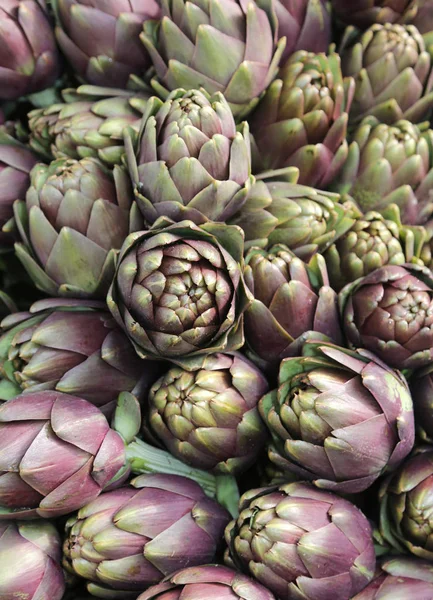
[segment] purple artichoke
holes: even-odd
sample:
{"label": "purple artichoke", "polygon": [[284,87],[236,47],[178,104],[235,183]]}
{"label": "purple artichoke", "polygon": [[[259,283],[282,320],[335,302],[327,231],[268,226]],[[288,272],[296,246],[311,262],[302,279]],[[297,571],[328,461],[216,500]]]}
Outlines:
{"label": "purple artichoke", "polygon": [[204,600],[260,600],[275,600],[273,594],[257,582],[229,568],[218,565],[204,565],[184,569],[166,578],[158,585],[154,586],[139,596],[137,600]]}
{"label": "purple artichoke", "polygon": [[259,405],[261,414],[271,432],[274,445],[270,447],[269,457],[275,465],[304,479],[312,480],[318,487],[346,493],[356,493],[366,490],[385,471],[395,469],[413,448],[415,434],[412,401],[406,381],[397,371],[393,371],[371,354],[361,350],[353,352],[332,345],[307,343],[303,349],[303,356],[282,360],[279,376],[279,387],[262,398]]}
{"label": "purple artichoke", "polygon": [[349,284],[340,292],[339,300],[345,334],[349,343],[352,348],[365,348],[374,353],[389,365],[398,369],[414,369],[433,363],[433,274],[429,269],[416,265],[407,264],[403,266],[385,266],[374,271],[368,275]]}
{"label": "purple artichoke", "polygon": [[149,411],[147,417],[151,430],[173,455],[192,466],[222,474],[239,474],[254,463],[267,438],[266,430],[258,411],[258,401],[269,388],[266,379],[258,369],[241,355],[216,353],[208,356],[194,365],[186,365],[186,368],[173,367],[152,386],[149,396]]}
{"label": "purple artichoke", "polygon": [[376,563],[371,529],[365,516],[351,503],[333,494],[320,491],[305,483],[291,483],[277,487],[252,490],[241,497],[239,517],[226,527],[226,541],[229,547],[226,560],[253,576],[282,600],[302,599],[309,600],[348,600],[363,589],[373,578]]}
{"label": "purple artichoke", "polygon": [[96,498],[125,467],[125,445],[120,435],[110,428],[106,419],[99,409],[81,398],[52,391],[42,391],[19,396],[3,404],[0,408],[0,519],[32,518],[36,517],[51,518],[70,513]]}
{"label": "purple artichoke", "polygon": [[412,21],[417,12],[419,0],[331,0],[332,7],[337,17],[345,23],[362,28],[366,28],[376,23],[382,24]]}
{"label": "purple artichoke", "polygon": [[101,495],[68,520],[66,527],[67,535],[64,546],[64,565],[67,570],[86,579],[88,591],[101,598],[136,599],[139,592],[177,570],[189,566],[199,565],[213,560],[229,518],[228,513],[215,501],[207,497],[199,485],[188,478],[172,475],[144,475],[133,480],[134,487],[124,487]]}
{"label": "purple artichoke", "polygon": [[411,389],[416,419],[417,433],[424,442],[433,443],[433,364],[416,372],[411,382]]}
{"label": "purple artichoke", "polygon": [[119,393],[136,389],[140,397],[156,379],[160,370],[158,365],[139,359],[128,339],[117,326],[103,303],[74,300],[49,299],[39,301],[32,305],[29,312],[14,313],[2,320],[2,334],[0,338],[0,371],[4,378],[0,385],[0,399],[7,400],[22,392],[32,392],[50,389],[80,397],[92,403],[109,416],[114,409]]}
{"label": "purple artichoke", "polygon": [[0,554],[1,558],[0,579],[0,596],[2,600],[42,600],[46,598],[50,600],[61,600],[65,589],[65,581],[60,563],[61,557],[61,544],[60,537],[54,525],[47,521],[20,521],[14,522],[0,521]]}
{"label": "purple artichoke", "polygon": [[0,0],[0,99],[12,100],[24,95],[42,90],[53,85],[59,73],[60,67],[59,58],[53,33],[49,22],[44,0]]}

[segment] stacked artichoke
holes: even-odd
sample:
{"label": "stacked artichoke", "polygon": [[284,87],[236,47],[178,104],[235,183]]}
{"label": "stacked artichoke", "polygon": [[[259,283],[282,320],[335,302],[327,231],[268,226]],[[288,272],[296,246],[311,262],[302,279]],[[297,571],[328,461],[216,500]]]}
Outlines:
{"label": "stacked artichoke", "polygon": [[0,0],[0,559],[0,600],[363,600],[433,600],[433,0]]}

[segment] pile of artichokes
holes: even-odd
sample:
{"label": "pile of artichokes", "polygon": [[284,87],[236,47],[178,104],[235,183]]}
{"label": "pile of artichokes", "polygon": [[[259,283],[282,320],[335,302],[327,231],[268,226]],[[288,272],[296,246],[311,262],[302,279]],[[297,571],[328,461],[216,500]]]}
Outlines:
{"label": "pile of artichokes", "polygon": [[433,0],[0,0],[0,600],[433,600]]}

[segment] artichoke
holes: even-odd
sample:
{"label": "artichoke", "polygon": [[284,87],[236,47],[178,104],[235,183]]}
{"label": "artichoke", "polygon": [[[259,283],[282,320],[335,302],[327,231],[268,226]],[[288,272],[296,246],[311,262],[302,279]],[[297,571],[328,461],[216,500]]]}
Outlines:
{"label": "artichoke", "polygon": [[259,370],[251,363],[240,355],[218,354],[209,355],[197,365],[187,365],[186,369],[174,366],[152,386],[148,400],[149,405],[148,420],[151,430],[174,456],[195,467],[223,474],[240,474],[255,462],[267,438],[266,430],[258,411],[258,401],[268,389],[267,381]]}
{"label": "artichoke", "polygon": [[137,356],[132,346],[122,331],[118,329],[104,304],[74,300],[70,301],[49,299],[35,302],[28,312],[14,313],[1,322],[0,351],[0,371],[4,379],[0,384],[0,399],[7,400],[22,392],[31,392],[50,389],[84,398],[102,410],[109,417],[115,407],[119,392],[136,390],[140,397],[157,378],[160,370],[158,364],[143,361]]}
{"label": "artichoke", "polygon": [[226,541],[229,547],[227,562],[252,575],[282,600],[300,599],[311,600],[325,599],[348,600],[365,587],[373,578],[375,567],[375,558],[371,528],[365,516],[351,503],[333,494],[321,491],[305,483],[290,483],[279,487],[251,490],[240,499],[240,516],[226,527]]}
{"label": "artichoke", "polygon": [[20,598],[27,600],[41,600],[46,597],[52,600],[61,600],[65,589],[65,582],[60,563],[61,557],[61,544],[59,535],[54,525],[47,521],[21,521],[14,522],[0,521],[0,552],[1,560],[0,583],[0,597],[4,600],[14,600]]}
{"label": "artichoke", "polygon": [[415,438],[412,399],[405,379],[369,353],[361,350],[354,352],[328,344],[308,343],[303,347],[303,356],[283,360],[280,367],[278,388],[264,396],[259,403],[260,412],[272,435],[274,445],[269,449],[269,458],[280,468],[293,473],[303,479],[312,480],[318,487],[345,493],[357,493],[365,490],[386,471],[395,469],[412,449]]}
{"label": "artichoke", "polygon": [[366,119],[360,125],[354,133],[347,160],[340,174],[331,186],[334,191],[352,196],[363,211],[375,210],[386,211],[390,204],[396,204],[400,209],[403,223],[412,225],[425,223],[433,211],[433,202],[430,196],[430,191],[433,186],[433,131],[429,127],[429,122],[417,125],[405,120],[397,121],[394,125],[380,124],[375,118]]}
{"label": "artichoke", "polygon": [[221,351],[235,350],[243,346],[243,313],[252,300],[243,280],[243,235],[238,227],[208,222],[199,228],[190,221],[175,223],[159,218],[152,230],[133,233],[126,240],[120,253],[116,275],[107,297],[108,306],[119,325],[124,329],[142,358],[163,358],[179,362],[186,358]]}
{"label": "artichoke", "polygon": [[335,52],[328,55],[300,51],[291,56],[279,74],[279,78],[271,84],[258,108],[252,117],[251,128],[257,148],[254,162],[254,173],[291,166],[299,167],[300,173],[299,183],[324,188],[334,179],[347,158],[348,148],[346,138],[348,115],[354,91],[354,82],[352,78],[343,78],[340,65],[340,58]]}
{"label": "artichoke", "polygon": [[326,52],[330,43],[331,35],[331,19],[324,0],[283,0],[276,0],[274,6],[278,21],[278,33],[279,37],[286,37],[286,46],[282,58],[283,63],[291,55],[298,50],[305,50],[313,52]]}
{"label": "artichoke", "polygon": [[113,173],[107,171],[97,159],[88,158],[79,160],[71,159],[58,159],[49,165],[37,164],[31,172],[31,186],[27,192],[25,200],[14,203],[15,217],[23,243],[15,244],[16,253],[37,287],[49,295],[80,298],[105,298],[114,274],[116,256],[130,229],[136,229],[130,221],[130,211],[132,200],[131,186],[127,173],[120,167],[115,167]]}
{"label": "artichoke", "polygon": [[238,132],[229,106],[221,93],[217,93],[210,97],[199,91],[175,90],[164,104],[155,97],[149,101],[141,123],[141,132],[137,146],[137,157],[134,156],[132,140],[127,139],[127,153],[131,177],[134,183],[137,204],[147,223],[152,224],[162,215],[177,221],[189,219],[200,225],[208,220],[225,221],[239,210],[245,202],[252,183],[250,159],[250,143],[247,123],[243,124]]}
{"label": "artichoke", "polygon": [[229,568],[218,565],[206,565],[187,568],[167,577],[159,584],[151,588],[139,596],[137,600],[175,600],[199,598],[206,598],[206,600],[275,600],[273,594],[257,582]]}
{"label": "artichoke", "polygon": [[384,265],[403,265],[408,258],[406,244],[402,238],[402,234],[398,208],[394,206],[392,210],[393,214],[388,213],[389,219],[372,210],[356,220],[351,229],[338,239],[324,254],[332,287],[339,292],[345,285],[365,276]]}
{"label": "artichoke", "polygon": [[368,115],[376,117],[380,122],[391,124],[403,119],[416,123],[421,122],[430,115],[433,98],[433,73],[430,54],[426,51],[425,43],[417,28],[412,25],[403,25],[387,23],[383,25],[375,24],[362,34],[349,28],[340,48],[343,75],[355,77],[356,88],[350,114],[351,121],[356,124]]}
{"label": "artichoke", "polygon": [[85,400],[74,396],[53,391],[42,391],[21,395],[0,406],[0,519],[32,518],[37,517],[52,518],[69,513],[80,508],[93,500],[116,478],[125,475],[125,443],[117,432],[111,429],[100,410]]}
{"label": "artichoke", "polygon": [[376,23],[380,24],[405,22],[413,19],[417,13],[419,0],[349,0],[331,0],[333,9],[337,17],[342,21],[350,25],[354,25],[361,28],[366,28]]}
{"label": "artichoke", "polygon": [[103,0],[54,0],[53,4],[57,18],[56,36],[61,49],[77,75],[86,82],[97,85],[123,88],[129,83],[132,75],[143,75],[151,65],[150,58],[139,38],[145,19],[158,19],[160,11],[157,0],[117,0],[108,2]]}
{"label": "artichoke", "polygon": [[37,161],[36,157],[30,149],[22,144],[12,136],[6,126],[1,126],[0,131],[0,246],[7,246],[13,243],[15,224],[13,218],[13,202],[18,199],[24,200],[28,188],[30,184],[30,173]]}
{"label": "artichoke", "polygon": [[383,537],[391,546],[400,552],[409,552],[419,557],[432,561],[433,553],[431,514],[431,499],[433,491],[433,453],[430,447],[421,449],[401,466],[395,474],[389,476],[382,484],[379,495],[380,505],[380,530]]}
{"label": "artichoke", "polygon": [[345,286],[338,297],[343,323],[343,328],[351,348],[365,348],[373,352],[390,366],[399,369],[415,369],[433,363],[433,274],[429,269],[416,265],[406,264],[402,266],[390,265],[377,269],[365,277]]}
{"label": "artichoke", "polygon": [[271,370],[276,370],[284,357],[297,355],[305,333],[311,331],[321,334],[341,345],[342,339],[337,304],[337,295],[329,286],[324,258],[317,254],[307,266],[284,245],[276,245],[268,251],[253,247],[246,255],[245,282],[255,298],[245,314],[245,335],[248,346],[254,357],[258,357],[265,367]]}
{"label": "artichoke", "polygon": [[120,164],[124,153],[123,132],[126,127],[134,127],[138,130],[141,117],[144,111],[148,97],[144,92],[138,93],[123,90],[84,85],[76,89],[66,89],[62,90],[63,103],[57,103],[48,107],[36,109],[29,113],[30,138],[29,145],[49,162],[55,158],[63,158],[67,157],[76,159],[94,157],[109,165]]}
{"label": "artichoke", "polygon": [[132,480],[133,487],[124,487],[104,494],[83,508],[67,521],[63,564],[67,570],[87,580],[87,590],[97,597],[124,600],[137,598],[137,594],[148,586],[157,583],[164,577],[179,569],[212,561],[219,546],[229,515],[216,501],[206,497],[201,487],[190,479],[173,475],[143,475]]}
{"label": "artichoke", "polygon": [[411,21],[412,24],[417,27],[422,34],[426,45],[432,55],[433,37],[433,13],[430,0],[417,0],[417,12],[415,17]]}
{"label": "artichoke", "polygon": [[371,583],[361,592],[351,600],[405,600],[409,598],[413,598],[417,600],[431,600],[433,597],[433,576],[432,567],[430,562],[401,557],[389,558],[382,563],[380,572]]}
{"label": "artichoke", "polygon": [[[289,169],[283,178],[258,180],[252,187],[245,204],[241,209],[229,222],[239,226],[244,230],[246,246],[270,247],[275,244],[284,244],[300,258],[308,261],[317,252],[323,253],[331,244],[351,228],[359,212],[347,197],[314,189],[306,186],[296,185],[297,171]],[[288,175],[292,177],[292,182],[286,180]]]}
{"label": "artichoke", "polygon": [[1,47],[0,60],[0,99],[13,100],[25,95],[45,89],[53,85],[60,71],[59,57],[54,37],[43,0],[0,0],[0,43]]}
{"label": "artichoke", "polygon": [[433,364],[416,372],[411,383],[411,389],[416,420],[417,432],[419,436],[424,442],[433,443]]}
{"label": "artichoke", "polygon": [[161,94],[166,90],[204,88],[210,95],[219,92],[224,94],[236,118],[241,119],[255,107],[261,96],[275,76],[285,44],[283,39],[277,44],[277,32],[278,26],[272,1],[262,0],[257,4],[252,0],[162,0],[162,22],[146,21],[141,38],[151,57],[159,80],[154,82],[154,88]]}

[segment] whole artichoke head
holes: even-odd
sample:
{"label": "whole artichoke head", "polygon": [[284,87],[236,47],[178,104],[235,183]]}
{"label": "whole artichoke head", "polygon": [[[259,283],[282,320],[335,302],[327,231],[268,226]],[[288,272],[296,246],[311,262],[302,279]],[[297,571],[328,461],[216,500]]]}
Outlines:
{"label": "whole artichoke head", "polygon": [[416,265],[407,264],[400,266],[389,265],[377,269],[365,277],[345,286],[338,296],[345,333],[350,346],[354,348],[365,348],[373,352],[390,366],[399,369],[414,369],[433,363],[433,276],[429,269]]}
{"label": "whole artichoke head", "polygon": [[361,34],[352,28],[348,29],[340,49],[343,75],[355,77],[356,89],[350,113],[350,119],[355,125],[368,115],[376,117],[380,122],[392,124],[403,118],[416,124],[421,122],[430,115],[433,96],[433,74],[430,55],[426,50],[425,43],[417,28],[412,25],[387,24],[374,24],[365,32]]}
{"label": "whole artichoke head", "polygon": [[207,600],[275,600],[273,594],[257,582],[236,571],[220,565],[204,565],[196,567],[189,567],[167,577],[159,584],[152,587],[139,596],[137,600],[179,600],[190,597],[203,598]]}
{"label": "whole artichoke head", "polygon": [[13,100],[25,95],[45,89],[53,85],[60,71],[60,61],[54,37],[43,0],[0,0],[0,7],[0,100]]}
{"label": "whole artichoke head", "polygon": [[27,192],[26,202],[21,201],[14,203],[14,211],[22,242],[15,245],[16,253],[38,288],[52,296],[92,297],[101,298],[105,297],[114,274],[116,255],[130,229],[130,210],[133,199],[130,182],[126,171],[116,166],[113,172],[108,172],[97,159],[87,158],[79,161],[72,159],[59,159],[49,165],[37,164],[31,172],[31,186]]}
{"label": "whole artichoke head", "polygon": [[240,516],[226,527],[226,541],[229,547],[227,557],[228,564],[234,563],[238,568],[252,575],[282,600],[290,600],[294,598],[348,600],[365,587],[373,577],[375,568],[375,558],[370,525],[359,509],[349,502],[333,494],[320,491],[305,483],[290,483],[278,487],[249,491],[240,500]]}
{"label": "whole artichoke head", "polygon": [[56,37],[63,52],[76,74],[86,82],[97,85],[123,88],[134,81],[132,75],[144,75],[151,63],[149,55],[139,40],[143,25],[146,20],[159,18],[160,9],[156,0],[112,0],[108,2],[100,0],[56,0],[53,3],[57,18]]}
{"label": "whole artichoke head", "polygon": [[29,600],[37,600],[45,597],[51,600],[62,600],[65,589],[65,583],[60,562],[61,558],[61,544],[60,537],[54,525],[47,520],[39,521],[0,521],[0,554],[1,558],[0,587],[0,596],[5,600],[11,600],[15,598],[25,598]]}
{"label": "whole artichoke head", "polygon": [[[151,57],[159,80],[166,89],[173,90],[178,88],[193,89],[204,88],[210,95],[219,92],[224,94],[236,118],[240,119],[250,112],[258,102],[261,95],[275,76],[285,43],[283,39],[277,44],[277,22],[272,3],[267,0],[257,3],[251,0],[162,0],[162,22],[146,21],[141,38]],[[162,86],[155,82],[157,90]]]}
{"label": "whole artichoke head", "polygon": [[284,245],[276,245],[268,251],[252,247],[246,256],[245,282],[255,298],[245,314],[245,335],[247,344],[253,355],[272,371],[277,368],[284,357],[297,355],[305,333],[311,331],[340,343],[342,338],[337,307],[337,294],[329,287],[325,263],[322,255],[316,255],[307,266]]}
{"label": "whole artichoke head", "polygon": [[98,597],[125,600],[135,600],[138,593],[150,585],[159,583],[163,577],[185,567],[213,561],[230,516],[217,502],[207,497],[200,486],[188,478],[172,475],[145,475],[132,480],[133,486],[124,487],[106,493],[83,508],[67,521],[63,565],[68,571],[85,579],[88,591]]}
{"label": "whole artichoke head", "polygon": [[42,391],[21,395],[0,406],[0,519],[35,518],[33,517],[54,518],[76,510],[93,500],[117,477],[123,474],[126,460],[124,442],[120,435],[110,428],[106,419],[100,410],[85,400],[71,395],[53,391]]}
{"label": "whole artichoke head", "polygon": [[137,157],[132,150],[132,140],[127,140],[127,152],[131,177],[135,185],[136,202],[146,222],[152,225],[161,215],[177,221],[188,219],[200,224],[209,220],[225,221],[236,213],[244,204],[252,184],[250,142],[247,123],[242,124],[238,132],[229,106],[221,92],[211,96],[196,90],[176,90],[168,96],[165,103],[153,97],[148,103],[141,124],[141,130],[137,144]]}
{"label": "whole artichoke head", "polygon": [[344,22],[350,25],[354,25],[361,28],[366,28],[376,23],[380,24],[406,22],[411,22],[417,13],[419,0],[352,0],[349,2],[346,0],[332,0],[332,7],[337,17]]}
{"label": "whole artichoke head", "polygon": [[218,353],[207,357],[198,365],[172,368],[152,386],[149,396],[149,410],[147,419],[152,430],[174,456],[193,466],[222,474],[240,474],[255,462],[267,438],[266,430],[258,411],[258,403],[261,397],[268,389],[267,381],[260,371],[251,363],[240,355],[233,355]]}
{"label": "whole artichoke head", "polygon": [[127,238],[120,253],[116,275],[107,298],[107,303],[114,317],[133,343],[139,355],[144,358],[163,358],[178,362],[194,356],[210,354],[217,351],[235,350],[243,346],[243,314],[251,300],[243,280],[243,237],[240,228],[222,224],[208,223],[199,227],[190,221],[175,223],[160,218],[151,231],[133,233]]}
{"label": "whole artichoke head", "polygon": [[402,553],[409,552],[421,558],[431,561],[433,557],[433,541],[431,517],[431,501],[433,490],[433,453],[430,447],[423,447],[404,463],[394,475],[390,475],[382,484],[379,495],[380,505],[380,531],[386,542]]}
{"label": "whole artichoke head", "polygon": [[299,167],[300,172],[299,183],[324,188],[333,180],[346,160],[348,149],[346,138],[348,116],[354,91],[354,82],[352,78],[343,78],[339,55],[333,52],[328,56],[300,50],[291,56],[279,73],[279,78],[271,84],[258,108],[252,117],[251,128],[257,148],[254,163],[254,172],[260,173],[269,169],[277,169],[289,166]]}
{"label": "whole artichoke head", "polygon": [[329,344],[307,343],[303,349],[303,356],[282,360],[279,375],[278,388],[263,397],[259,405],[260,411],[272,435],[273,443],[269,451],[269,457],[278,467],[295,474],[302,479],[313,480],[316,486],[345,493],[356,493],[366,490],[385,471],[395,469],[412,449],[415,435],[412,401],[406,381],[397,371],[393,371],[371,354],[362,351],[352,352]]}

